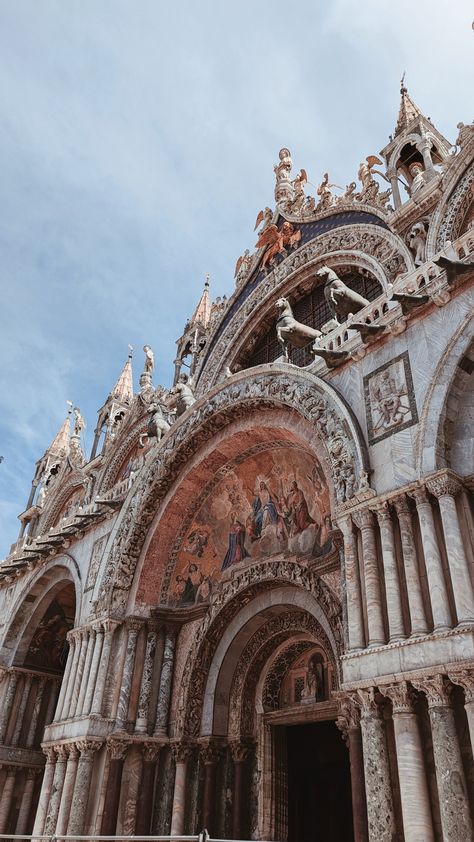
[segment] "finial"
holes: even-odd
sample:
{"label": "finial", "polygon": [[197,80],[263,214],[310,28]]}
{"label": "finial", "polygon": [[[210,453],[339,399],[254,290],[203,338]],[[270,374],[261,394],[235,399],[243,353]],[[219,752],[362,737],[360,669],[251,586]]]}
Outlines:
{"label": "finial", "polygon": [[205,273],[205,287],[208,288],[209,288],[210,284],[210,275],[209,273]]}
{"label": "finial", "polygon": [[66,400],[66,403],[68,407],[68,415],[71,416],[73,409],[73,402],[69,400]]}
{"label": "finial", "polygon": [[128,351],[129,349],[128,359],[130,359],[131,360],[133,356],[133,346],[130,344],[128,344]]}
{"label": "finial", "polygon": [[404,83],[406,72],[404,69],[400,82],[400,93],[402,94],[406,92],[407,92],[407,88],[406,88]]}

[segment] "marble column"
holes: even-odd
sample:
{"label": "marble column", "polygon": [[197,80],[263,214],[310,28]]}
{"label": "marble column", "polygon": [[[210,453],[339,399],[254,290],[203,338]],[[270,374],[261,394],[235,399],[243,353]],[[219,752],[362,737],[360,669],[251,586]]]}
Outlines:
{"label": "marble column", "polygon": [[354,842],[368,842],[367,804],[366,799],[362,737],[360,725],[360,711],[351,699],[344,699],[341,704],[341,711],[336,724],[341,731],[349,751],[351,779],[352,810],[353,822]]}
{"label": "marble column", "polygon": [[33,836],[39,836],[43,834],[44,827],[54,775],[55,765],[56,759],[54,750],[51,746],[44,749],[47,759],[44,771],[41,790],[33,829]]}
{"label": "marble column", "polygon": [[207,740],[200,748],[200,752],[204,767],[204,777],[202,817],[201,825],[207,830],[211,836],[215,833],[214,823],[215,817],[216,783],[217,766],[221,755],[221,749],[213,740]]}
{"label": "marble column", "polygon": [[396,171],[389,171],[388,176],[390,181],[395,210],[402,205],[399,187],[398,179]]}
{"label": "marble column", "polygon": [[234,840],[238,840],[243,838],[245,820],[244,811],[245,807],[246,785],[246,771],[247,761],[250,755],[251,750],[251,746],[245,741],[238,739],[231,741],[230,746],[234,768],[234,784],[232,808],[232,835]]}
{"label": "marble column", "polygon": [[103,700],[108,670],[113,637],[115,630],[119,624],[115,621],[107,620],[102,623],[104,631],[104,637],[103,646],[97,676],[95,687],[93,694],[92,710],[91,711],[92,715],[101,716],[102,712]]}
{"label": "marble column", "polygon": [[160,749],[160,746],[155,743],[144,743],[142,748],[143,756],[142,770],[139,794],[137,805],[137,816],[135,834],[137,836],[145,836],[150,834],[151,828],[154,786],[155,776]]}
{"label": "marble column", "polygon": [[455,672],[449,673],[448,677],[452,683],[462,687],[464,694],[464,703],[470,736],[472,752],[474,757],[474,671],[462,670]]}
{"label": "marble column", "polygon": [[103,648],[104,632],[102,625],[99,625],[95,630],[95,636],[93,653],[87,684],[83,707],[83,712],[86,716],[90,713],[92,705],[102,651]]}
{"label": "marble column", "polygon": [[78,763],[73,795],[70,812],[67,831],[67,835],[81,835],[84,829],[92,772],[94,753],[100,746],[100,743],[90,740],[80,740],[76,745],[80,752],[80,757]]}
{"label": "marble column", "polygon": [[67,746],[61,745],[56,747],[57,758],[53,782],[51,789],[50,798],[44,830],[44,835],[51,835],[55,832],[57,820],[65,778],[68,754],[67,753]]}
{"label": "marble column", "polygon": [[380,692],[392,701],[392,710],[402,811],[405,842],[434,842],[434,836],[428,786],[423,756],[423,749],[416,714],[413,708],[412,690],[406,682],[379,688]]}
{"label": "marble column", "polygon": [[82,682],[87,651],[89,638],[88,629],[81,629],[79,632],[80,639],[79,654],[77,661],[77,667],[72,690],[72,695],[69,712],[69,718],[73,718],[78,715],[78,705],[81,692]]}
{"label": "marble column", "polygon": [[28,829],[28,823],[32,805],[36,780],[41,769],[35,768],[29,768],[26,773],[26,778],[16,825],[15,830],[15,835],[22,835],[27,833]]}
{"label": "marble column", "polygon": [[85,658],[78,699],[76,711],[76,717],[84,714],[84,703],[89,681],[89,677],[95,644],[95,638],[96,634],[94,628],[89,628],[86,633],[88,637],[87,644],[87,648]]}
{"label": "marble column", "polygon": [[148,728],[148,720],[149,704],[151,691],[157,640],[157,628],[150,624],[148,628],[146,648],[139,696],[137,720],[135,729],[137,733],[146,733]]}
{"label": "marble column", "polygon": [[173,797],[172,813],[170,835],[173,836],[179,836],[183,834],[184,829],[185,811],[186,781],[186,775],[188,762],[192,752],[192,747],[187,743],[176,743],[171,746],[175,765],[175,777]]}
{"label": "marble column", "polygon": [[403,559],[407,589],[407,594],[411,625],[411,636],[425,635],[428,631],[428,626],[423,601],[412,522],[411,514],[407,498],[403,495],[393,501],[399,522]]}
{"label": "marble column", "polygon": [[372,687],[366,690],[358,690],[355,695],[354,702],[359,704],[361,712],[361,724],[367,806],[368,826],[368,833],[370,842],[392,842],[396,837],[396,831],[388,751],[382,713],[380,708],[375,699],[375,692]]}
{"label": "marble column", "polygon": [[462,485],[456,478],[449,474],[444,474],[428,481],[427,486],[430,492],[438,498],[448,560],[458,624],[474,622],[474,592],[459,522],[456,506],[455,497],[462,489]]}
{"label": "marble column", "polygon": [[419,152],[422,154],[425,171],[425,178],[427,183],[433,179],[436,174],[431,155],[432,142],[428,137],[424,136],[416,145]]}
{"label": "marble column", "polygon": [[445,630],[451,628],[451,616],[449,606],[448,595],[440,553],[436,534],[432,507],[425,489],[420,488],[409,493],[415,500],[420,526],[423,549],[434,625],[435,630]]}
{"label": "marble column", "polygon": [[386,600],[389,629],[389,641],[393,642],[406,638],[402,612],[401,592],[395,548],[393,525],[390,511],[387,502],[375,508],[380,531],[385,585]]}
{"label": "marble column", "polygon": [[465,777],[460,748],[456,731],[454,715],[449,696],[450,686],[440,674],[432,678],[422,679],[411,682],[415,688],[426,695],[428,705],[432,736],[432,740],[443,837],[443,842],[471,842],[474,838]]}
{"label": "marble column", "polygon": [[36,691],[34,703],[26,739],[26,748],[32,748],[35,742],[35,738],[41,706],[46,685],[46,676],[41,676],[36,683]]}
{"label": "marble column", "polygon": [[68,757],[66,769],[55,831],[55,836],[66,835],[72,797],[73,796],[79,757],[79,752],[74,743],[67,746]]}
{"label": "marble column", "polygon": [[385,643],[385,633],[383,619],[379,568],[377,558],[374,525],[374,514],[368,509],[357,511],[353,518],[361,532],[365,590],[366,599],[369,646],[377,646]]}
{"label": "marble column", "polygon": [[107,742],[108,758],[109,763],[108,768],[108,775],[106,789],[106,794],[101,826],[101,835],[115,835],[117,826],[117,821],[120,798],[121,786],[124,761],[127,750],[127,744],[125,741],[109,738]]}
{"label": "marble column", "polygon": [[174,659],[177,631],[175,627],[170,627],[166,629],[158,695],[154,734],[157,736],[166,734],[168,727],[168,720],[172,686]]}
{"label": "marble column", "polygon": [[60,682],[56,677],[49,682],[49,689],[50,693],[45,716],[45,726],[49,725],[53,720],[54,711],[57,706],[57,700],[58,696],[57,694],[58,686]]}
{"label": "marble column", "polygon": [[23,685],[21,689],[20,702],[17,709],[15,711],[15,727],[11,739],[10,744],[14,746],[18,745],[22,728],[24,723],[24,719],[26,707],[33,678],[33,673],[23,673]]}
{"label": "marble column", "polygon": [[353,523],[350,516],[338,518],[338,525],[343,534],[344,542],[344,561],[348,630],[348,638],[349,650],[358,650],[365,648],[365,641],[359,571],[359,562],[357,552],[357,546]]}
{"label": "marble column", "polygon": [[117,730],[124,730],[127,721],[131,687],[132,683],[134,668],[138,633],[141,627],[140,623],[131,620],[127,625],[127,639],[125,660],[123,666],[120,689],[119,701],[118,701],[115,725]]}
{"label": "marble column", "polygon": [[19,767],[13,766],[6,766],[7,773],[0,801],[0,834],[4,834],[8,832],[8,821],[15,789],[16,776],[19,769]]}
{"label": "marble column", "polygon": [[0,716],[0,743],[4,742],[6,733],[8,726],[11,711],[16,692],[18,680],[18,673],[12,670],[9,674],[8,687],[6,691],[3,707]]}
{"label": "marble column", "polygon": [[[80,631],[75,629],[69,632],[68,638],[71,644],[72,659],[71,660],[71,668],[68,677],[67,685],[65,690],[64,699],[61,711],[61,720],[68,719],[71,715],[71,710],[73,706],[74,693],[78,668],[78,662],[80,654],[82,639]],[[55,715],[58,719],[58,714]]]}
{"label": "marble column", "polygon": [[67,638],[69,646],[68,658],[67,659],[65,671],[62,681],[60,692],[55,713],[55,721],[62,721],[65,705],[65,700],[70,684],[72,667],[75,660],[75,636],[74,631],[67,633]]}

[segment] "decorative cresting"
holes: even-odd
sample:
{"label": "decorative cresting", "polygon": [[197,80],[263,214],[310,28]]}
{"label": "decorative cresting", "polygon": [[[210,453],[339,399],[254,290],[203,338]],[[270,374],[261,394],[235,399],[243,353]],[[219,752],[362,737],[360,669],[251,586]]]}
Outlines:
{"label": "decorative cresting", "polygon": [[111,602],[114,610],[123,613],[139,557],[148,531],[159,504],[192,456],[207,442],[228,425],[252,412],[283,407],[291,410],[314,425],[326,454],[325,461],[329,477],[338,480],[338,502],[343,502],[356,492],[359,478],[368,466],[367,452],[363,438],[352,412],[334,388],[316,376],[287,365],[272,365],[270,372],[263,366],[235,375],[192,406],[163,438],[161,442],[150,455],[130,491],[116,528],[112,533],[108,547],[108,557],[95,611],[104,611]]}
{"label": "decorative cresting", "polygon": [[274,298],[277,290],[281,295],[303,268],[316,270],[323,262],[332,265],[332,257],[346,254],[348,263],[354,255],[371,259],[370,268],[383,286],[392,281],[401,272],[408,272],[414,269],[413,257],[402,238],[383,227],[370,224],[354,224],[335,229],[308,242],[292,252],[270,272],[255,283],[251,282],[230,301],[226,312],[210,338],[198,376],[198,390],[200,394],[218,379],[228,364],[228,351],[234,346],[237,337],[248,322],[249,316]]}
{"label": "decorative cresting", "polygon": [[[428,258],[443,248],[446,241],[454,241],[458,237],[467,211],[474,199],[474,162],[472,162],[460,179],[453,191],[448,194],[442,205],[438,210],[432,222],[432,228],[429,233],[427,241],[427,254]],[[474,145],[470,152],[470,158],[474,153]]]}
{"label": "decorative cresting", "polygon": [[[336,663],[330,642],[320,623],[311,615],[303,611],[285,613],[272,619],[261,627],[252,637],[242,653],[234,675],[230,694],[229,715],[229,734],[234,737],[240,735],[252,736],[254,729],[255,699],[255,691],[263,669],[275,650],[291,635],[306,633],[311,639],[294,643],[284,652],[290,654],[290,661],[281,654],[272,670],[270,681],[276,682],[278,675],[280,685],[286,669],[299,654],[319,642],[337,673]],[[264,689],[264,697],[268,687],[269,677],[267,677]]]}
{"label": "decorative cresting", "polygon": [[[185,736],[195,738],[199,736],[205,687],[211,663],[223,634],[231,621],[239,612],[243,606],[263,591],[286,584],[301,588],[315,597],[327,619],[333,634],[338,656],[343,653],[343,634],[341,605],[331,590],[315,572],[304,568],[297,562],[283,559],[263,562],[248,567],[224,586],[212,600],[210,607],[195,634],[192,647],[187,659],[181,682],[176,729],[178,738]],[[320,624],[312,630],[319,634]]]}

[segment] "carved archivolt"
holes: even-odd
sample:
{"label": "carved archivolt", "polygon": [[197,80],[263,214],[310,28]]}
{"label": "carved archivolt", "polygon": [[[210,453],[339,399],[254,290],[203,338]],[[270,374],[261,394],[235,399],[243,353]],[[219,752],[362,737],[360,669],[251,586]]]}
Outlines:
{"label": "carved archivolt", "polygon": [[234,376],[188,410],[153,451],[138,480],[131,489],[109,544],[108,557],[97,608],[101,610],[107,607],[111,586],[113,582],[112,606],[117,611],[124,612],[138,560],[154,516],[159,504],[192,456],[219,431],[237,419],[256,411],[286,407],[291,409],[312,424],[323,446],[328,477],[337,477],[337,502],[343,502],[355,493],[359,476],[367,467],[367,455],[363,439],[352,413],[334,388],[315,376],[286,365],[274,365],[270,374],[267,368],[255,368],[250,373]]}
{"label": "carved archivolt", "polygon": [[[263,561],[248,567],[223,587],[212,600],[209,611],[204,618],[194,637],[193,645],[187,659],[183,674],[178,704],[177,729],[178,734],[198,737],[200,730],[204,694],[210,666],[222,636],[232,619],[240,610],[242,606],[257,596],[259,592],[277,587],[284,583],[303,589],[315,598],[327,619],[334,637],[338,654],[342,654],[343,646],[342,614],[341,605],[327,585],[312,571],[305,569],[296,562],[285,560]],[[292,622],[278,617],[275,622]],[[318,632],[321,626],[318,622],[317,626]]]}
{"label": "carved archivolt", "polygon": [[[459,235],[463,221],[470,205],[474,199],[474,163],[472,161],[462,176],[458,178],[456,186],[452,189],[445,190],[445,197],[433,217],[427,239],[427,258],[429,259],[442,249],[447,241],[455,241]],[[474,147],[470,154],[471,160]]]}

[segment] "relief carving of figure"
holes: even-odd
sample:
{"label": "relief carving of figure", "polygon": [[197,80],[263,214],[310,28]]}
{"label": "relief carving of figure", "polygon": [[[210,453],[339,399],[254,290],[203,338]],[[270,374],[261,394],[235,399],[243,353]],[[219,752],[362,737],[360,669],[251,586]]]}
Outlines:
{"label": "relief carving of figure", "polygon": [[417,222],[412,228],[408,236],[408,242],[410,250],[413,252],[415,266],[420,266],[426,261],[426,241],[427,235],[425,227],[422,222]]}
{"label": "relief carving of figure", "polygon": [[371,386],[371,394],[378,408],[382,418],[383,427],[387,429],[402,422],[408,410],[402,406],[401,397],[407,394],[405,385],[398,385],[388,369],[386,369],[373,379]]}
{"label": "relief carving of figure", "polygon": [[309,701],[321,701],[324,697],[324,689],[323,664],[313,656],[308,663],[305,679],[305,686],[301,694],[302,700]]}
{"label": "relief carving of figure", "polygon": [[339,323],[346,321],[348,317],[361,310],[370,303],[369,301],[347,286],[329,266],[323,266],[318,270],[316,274],[325,281],[324,294],[326,300],[333,315]]}

